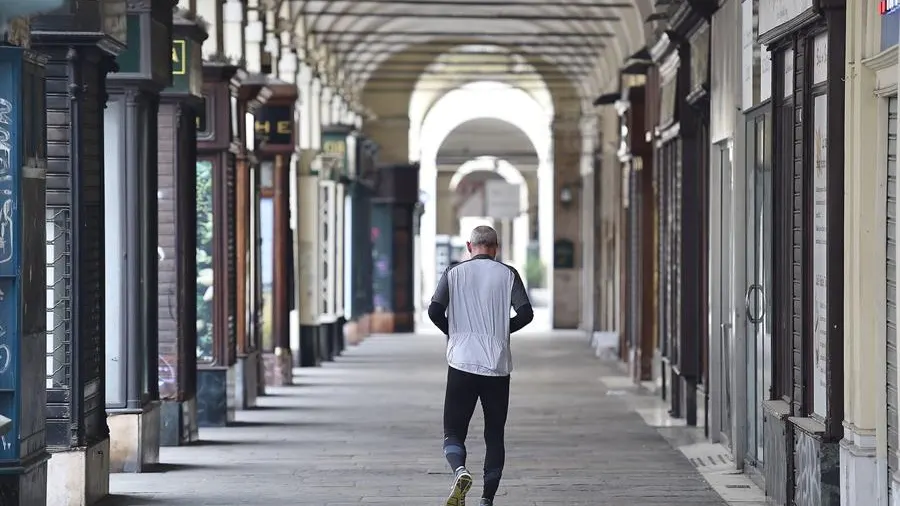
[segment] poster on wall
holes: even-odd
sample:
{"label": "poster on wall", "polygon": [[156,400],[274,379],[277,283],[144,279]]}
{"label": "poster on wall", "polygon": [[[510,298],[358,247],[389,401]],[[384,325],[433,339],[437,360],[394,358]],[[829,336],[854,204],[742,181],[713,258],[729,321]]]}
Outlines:
{"label": "poster on wall", "polygon": [[814,98],[814,109],[813,130],[814,134],[813,179],[814,194],[813,269],[814,340],[813,413],[823,418],[827,415],[827,360],[828,352],[827,257],[827,193],[827,96],[823,94]]}

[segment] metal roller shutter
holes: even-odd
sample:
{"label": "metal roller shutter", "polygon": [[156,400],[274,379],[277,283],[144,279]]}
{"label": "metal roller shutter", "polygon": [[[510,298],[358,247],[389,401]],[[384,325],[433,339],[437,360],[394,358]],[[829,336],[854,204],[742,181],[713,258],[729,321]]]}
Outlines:
{"label": "metal roller shutter", "polygon": [[897,146],[897,97],[889,99],[889,118],[887,152],[887,183],[886,286],[886,314],[887,404],[888,456],[888,472],[890,476],[898,470],[897,452],[898,448],[897,371],[897,312],[896,289],[897,261],[896,250],[896,227],[897,223],[896,208]]}

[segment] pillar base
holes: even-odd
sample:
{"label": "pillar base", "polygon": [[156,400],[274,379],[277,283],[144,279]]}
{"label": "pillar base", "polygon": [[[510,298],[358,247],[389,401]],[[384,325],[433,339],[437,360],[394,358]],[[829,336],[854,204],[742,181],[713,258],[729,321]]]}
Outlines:
{"label": "pillar base", "polygon": [[333,361],[337,353],[336,346],[336,340],[334,336],[335,323],[323,323],[318,326],[319,358],[321,362],[326,362]]}
{"label": "pillar base", "polygon": [[840,452],[838,443],[828,442],[823,439],[825,428],[824,424],[809,418],[791,417],[788,421],[794,426],[793,435],[793,459],[796,472],[793,502],[796,506],[837,506],[841,505],[840,488]]}
{"label": "pillar base", "polygon": [[341,355],[346,348],[346,340],[345,336],[344,327],[347,321],[345,317],[341,316],[338,320],[334,325],[334,334],[336,342],[337,355]]}
{"label": "pillar base", "polygon": [[242,357],[238,357],[235,365],[236,379],[235,400],[237,409],[242,410],[251,409],[257,406],[259,375],[259,351],[253,351]]}
{"label": "pillar base", "polygon": [[868,504],[873,505],[878,504],[878,491],[887,490],[889,483],[882,483],[882,473],[878,472],[879,464],[876,454],[876,436],[875,431],[863,431],[850,424],[845,424],[844,431],[844,438],[840,444],[840,485],[842,504],[849,506],[863,505]]}
{"label": "pillar base", "polygon": [[371,333],[376,334],[407,333],[415,331],[415,313],[377,312],[371,315]]}
{"label": "pillar base", "polygon": [[268,386],[289,386],[293,384],[293,360],[291,350],[284,348],[276,348],[274,353],[265,353],[263,357],[265,373],[265,384]]}
{"label": "pillar base", "polygon": [[47,505],[52,506],[92,506],[109,495],[110,455],[110,442],[108,438],[85,447],[53,453],[47,464]]}
{"label": "pillar base", "polygon": [[900,506],[900,476],[896,472],[893,476],[889,477],[892,490],[892,497],[889,506]]}
{"label": "pillar base", "polygon": [[0,466],[0,497],[4,506],[47,506],[48,482],[48,460],[51,456],[46,453],[35,459],[31,459],[29,464],[22,468],[8,470]]}
{"label": "pillar base", "polygon": [[199,367],[197,373],[197,427],[223,427],[235,420],[235,402],[234,398],[235,382],[235,367]]}
{"label": "pillar base", "polygon": [[786,402],[779,400],[774,401],[766,401],[762,403],[763,415],[763,440],[765,460],[763,464],[763,472],[766,497],[772,505],[783,506],[789,505],[788,498],[793,496],[790,486],[793,478],[793,462],[792,458],[793,446],[793,426],[787,421],[791,409]]}
{"label": "pillar base", "polygon": [[257,353],[257,382],[256,380],[257,388],[257,397],[263,397],[267,395],[266,390],[266,377],[265,364],[263,354],[260,350]]}
{"label": "pillar base", "polygon": [[353,346],[360,344],[365,338],[369,336],[370,330],[370,315],[366,314],[354,321],[349,321],[344,325],[343,329],[346,345]]}
{"label": "pillar base", "polygon": [[108,411],[107,421],[110,433],[110,473],[140,473],[146,471],[147,467],[159,463],[160,435],[160,401],[152,401],[139,410]]}
{"label": "pillar base", "polygon": [[197,404],[195,398],[183,401],[162,401],[160,411],[160,446],[167,447],[188,445],[199,440],[199,430],[197,422]]}
{"label": "pillar base", "polygon": [[297,367],[315,367],[320,365],[319,352],[319,347],[318,326],[312,325],[300,325],[299,332],[299,348],[295,358]]}

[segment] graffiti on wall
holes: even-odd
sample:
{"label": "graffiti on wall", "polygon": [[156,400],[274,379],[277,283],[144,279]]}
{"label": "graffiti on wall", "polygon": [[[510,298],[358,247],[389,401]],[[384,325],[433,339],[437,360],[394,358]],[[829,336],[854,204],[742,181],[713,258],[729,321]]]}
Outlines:
{"label": "graffiti on wall", "polygon": [[822,502],[821,490],[819,484],[821,472],[818,445],[814,439],[802,431],[796,431],[794,454],[796,478],[794,496],[796,506],[821,506]]}
{"label": "graffiti on wall", "polygon": [[14,205],[12,198],[12,158],[11,117],[14,108],[9,101],[0,96],[0,195],[0,235],[0,265],[12,261],[15,243],[13,223]]}

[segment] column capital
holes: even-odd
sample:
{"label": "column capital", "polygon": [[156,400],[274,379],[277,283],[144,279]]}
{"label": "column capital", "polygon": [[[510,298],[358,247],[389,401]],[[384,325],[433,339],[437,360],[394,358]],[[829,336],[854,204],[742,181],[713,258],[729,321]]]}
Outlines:
{"label": "column capital", "polygon": [[291,50],[290,46],[283,46],[282,45],[278,62],[278,73],[281,80],[292,83],[298,83],[298,59],[295,53]]}
{"label": "column capital", "polygon": [[223,7],[223,20],[227,23],[243,23],[245,16],[245,7],[241,0],[226,0]]}

